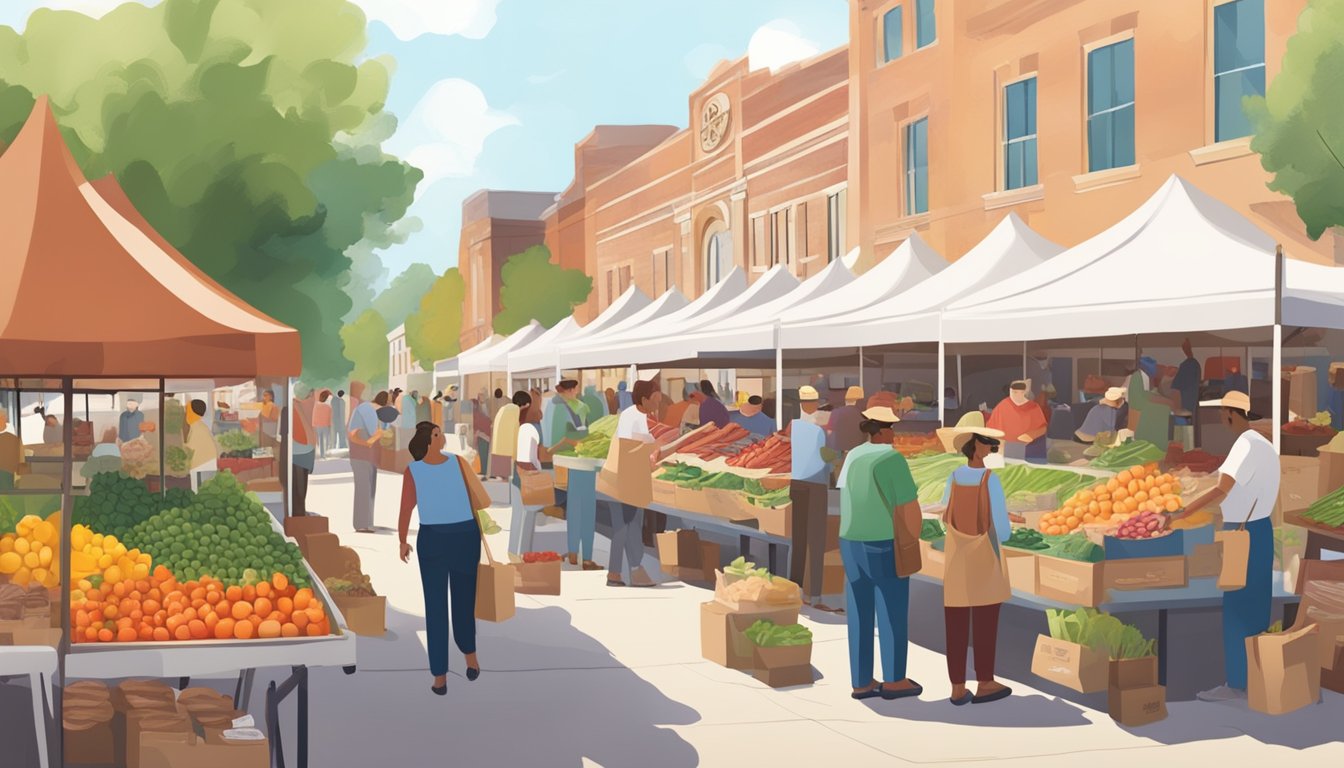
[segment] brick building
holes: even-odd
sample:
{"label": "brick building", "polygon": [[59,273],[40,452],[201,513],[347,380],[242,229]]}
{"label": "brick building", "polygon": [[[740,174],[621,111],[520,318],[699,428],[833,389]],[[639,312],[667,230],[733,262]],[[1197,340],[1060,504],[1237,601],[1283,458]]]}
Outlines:
{"label": "brick building", "polygon": [[493,320],[499,309],[500,276],[503,263],[511,256],[545,241],[546,223],[542,214],[556,201],[554,193],[482,190],[465,199],[463,205],[458,264],[466,289],[461,340],[461,349],[467,349],[490,336]]}

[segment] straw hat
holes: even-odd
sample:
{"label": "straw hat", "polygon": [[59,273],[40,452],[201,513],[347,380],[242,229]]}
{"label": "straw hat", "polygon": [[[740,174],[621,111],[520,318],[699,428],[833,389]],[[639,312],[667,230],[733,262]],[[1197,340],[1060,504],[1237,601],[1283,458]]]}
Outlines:
{"label": "straw hat", "polygon": [[899,422],[900,418],[890,407],[880,406],[876,406],[867,409],[861,413],[866,419],[893,424]]}
{"label": "straw hat", "polygon": [[863,400],[865,396],[864,390],[858,386],[852,386],[847,389],[844,399],[847,401],[855,401],[855,402]]}
{"label": "straw hat", "polygon": [[969,441],[976,435],[1001,441],[1004,437],[1004,433],[998,430],[981,427],[968,427],[966,428],[955,428],[951,440],[953,452],[960,452]]}
{"label": "straw hat", "polygon": [[1105,393],[1102,402],[1115,407],[1119,407],[1120,403],[1127,395],[1126,389],[1121,387],[1109,387]]}
{"label": "straw hat", "polygon": [[1262,417],[1251,410],[1251,402],[1248,394],[1238,391],[1232,391],[1224,394],[1222,398],[1218,400],[1201,401],[1200,405],[1206,407],[1215,407],[1230,408],[1240,410],[1248,414],[1251,421],[1258,420]]}
{"label": "straw hat", "polygon": [[809,385],[802,385],[798,391],[799,401],[815,401],[819,400],[819,395],[816,389]]}

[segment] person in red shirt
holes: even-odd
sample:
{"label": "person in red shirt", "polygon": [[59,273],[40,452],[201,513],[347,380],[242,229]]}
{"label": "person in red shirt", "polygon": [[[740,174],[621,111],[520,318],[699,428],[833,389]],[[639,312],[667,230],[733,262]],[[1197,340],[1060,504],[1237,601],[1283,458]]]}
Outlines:
{"label": "person in red shirt", "polygon": [[1030,398],[1030,380],[1017,380],[1010,385],[1008,397],[995,406],[986,423],[987,428],[1002,431],[1005,436],[1004,440],[1009,443],[1030,444],[1046,435],[1048,425],[1044,412],[1039,404]]}

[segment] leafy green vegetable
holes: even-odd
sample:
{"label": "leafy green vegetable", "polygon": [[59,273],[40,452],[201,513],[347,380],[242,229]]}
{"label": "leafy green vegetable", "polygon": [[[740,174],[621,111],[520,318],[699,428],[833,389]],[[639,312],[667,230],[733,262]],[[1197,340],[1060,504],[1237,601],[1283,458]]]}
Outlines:
{"label": "leafy green vegetable", "polygon": [[1150,442],[1141,440],[1132,440],[1121,445],[1110,448],[1091,462],[1092,466],[1100,469],[1117,470],[1127,469],[1132,466],[1161,461],[1166,455],[1165,450]]}
{"label": "leafy green vegetable", "polygon": [[1088,539],[1080,531],[1069,534],[1058,536],[1048,536],[1044,539],[1049,548],[1042,550],[1042,554],[1082,562],[1094,563],[1101,562],[1104,557],[1104,550]]}
{"label": "leafy green vegetable", "polygon": [[1059,609],[1046,609],[1047,623],[1051,637],[1105,652],[1109,658],[1116,660],[1142,658],[1155,655],[1155,641],[1144,638],[1141,632],[1132,625],[1125,624],[1115,617],[1091,608],[1080,608],[1075,610]]}
{"label": "leafy green vegetable", "polygon": [[1008,540],[1004,542],[1005,546],[1034,551],[1047,550],[1050,545],[1046,542],[1043,534],[1036,530],[1028,528],[1016,528],[1012,532]]}
{"label": "leafy green vegetable", "polygon": [[757,576],[771,581],[773,577],[769,570],[763,567],[757,567],[755,562],[746,561],[744,556],[739,556],[723,569],[726,574],[730,574],[747,578],[753,576]]}
{"label": "leafy green vegetable", "polygon": [[809,629],[799,624],[787,625],[780,625],[768,620],[757,620],[745,632],[748,639],[755,645],[761,647],[778,647],[808,645],[812,643],[812,634]]}
{"label": "leafy green vegetable", "polygon": [[923,519],[921,526],[921,530],[920,539],[927,541],[933,541],[944,537],[946,533],[945,528],[941,521],[934,519]]}

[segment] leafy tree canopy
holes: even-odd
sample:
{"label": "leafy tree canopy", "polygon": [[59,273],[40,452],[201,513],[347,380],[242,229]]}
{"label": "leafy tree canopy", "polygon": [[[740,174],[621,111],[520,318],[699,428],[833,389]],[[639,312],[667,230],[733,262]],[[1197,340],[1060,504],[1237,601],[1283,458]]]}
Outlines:
{"label": "leafy tree canopy", "polygon": [[372,307],[388,322],[389,330],[403,324],[420,304],[422,298],[436,281],[437,277],[428,265],[419,263],[411,265],[388,285],[372,302]]}
{"label": "leafy tree canopy", "polygon": [[406,339],[412,355],[424,370],[433,370],[434,362],[456,355],[460,350],[459,339],[462,327],[465,284],[458,268],[451,268],[435,281],[420,301],[417,310],[406,319]]}
{"label": "leafy tree canopy", "polygon": [[353,369],[350,374],[352,380],[363,381],[376,390],[387,386],[389,369],[389,354],[387,338],[388,327],[384,318],[375,310],[370,309],[365,311],[354,321],[340,330],[339,335],[344,347],[344,356],[353,362]]}
{"label": "leafy tree canopy", "polygon": [[593,287],[593,279],[579,270],[566,269],[551,261],[551,253],[545,245],[538,245],[509,257],[501,269],[500,311],[493,320],[494,333],[508,335],[521,328],[534,319],[544,326],[549,328],[571,314],[574,308],[586,301]]}

